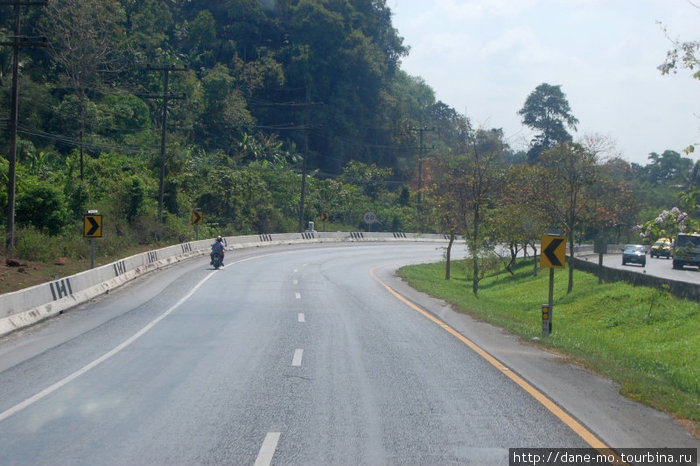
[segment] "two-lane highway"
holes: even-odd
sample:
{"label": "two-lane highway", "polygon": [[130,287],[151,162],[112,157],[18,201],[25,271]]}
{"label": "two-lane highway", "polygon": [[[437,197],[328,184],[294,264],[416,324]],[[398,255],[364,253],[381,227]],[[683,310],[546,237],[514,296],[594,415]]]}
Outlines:
{"label": "two-lane highway", "polygon": [[242,251],[227,257],[225,268],[214,272],[203,257],[159,272],[60,317],[0,340],[0,464],[504,464],[508,464],[508,447],[588,447],[586,428],[571,427],[506,374],[460,340],[392,294],[371,272],[375,267],[440,259],[443,248],[429,244],[394,244],[271,248]]}

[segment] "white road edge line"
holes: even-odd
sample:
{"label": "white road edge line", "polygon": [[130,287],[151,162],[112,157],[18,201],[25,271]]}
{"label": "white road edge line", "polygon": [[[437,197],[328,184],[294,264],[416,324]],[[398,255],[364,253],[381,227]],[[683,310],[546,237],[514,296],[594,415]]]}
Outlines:
{"label": "white road edge line", "polygon": [[146,333],[190,298],[209,278],[214,275],[218,271],[212,271],[193,287],[190,291],[171,307],[158,317],[149,323],[139,331],[128,339],[107,353],[91,362],[83,367],[55,383],[29,398],[8,409],[0,414],[0,422],[35,403],[66,385],[128,347]]}
{"label": "white road edge line", "polygon": [[277,445],[281,434],[280,432],[268,432],[262,444],[255,462],[253,466],[269,466],[271,463],[276,450]]}
{"label": "white road edge line", "polygon": [[296,349],[293,356],[292,365],[296,367],[301,366],[302,362],[303,353],[303,349]]}

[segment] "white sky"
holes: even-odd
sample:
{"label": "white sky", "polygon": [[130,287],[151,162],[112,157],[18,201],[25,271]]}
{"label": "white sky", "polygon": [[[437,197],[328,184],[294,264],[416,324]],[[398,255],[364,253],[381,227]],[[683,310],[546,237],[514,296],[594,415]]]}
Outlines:
{"label": "white sky", "polygon": [[[402,61],[402,69],[411,75],[422,77],[434,90],[438,99],[470,118],[475,127],[502,128],[512,148],[526,150],[532,134],[517,114],[529,94],[541,83],[560,85],[579,124],[574,139],[595,133],[613,139],[620,157],[646,166],[649,153],[671,149],[683,154],[682,149],[693,143],[700,143],[700,80],[692,79],[690,71],[682,70],[675,75],[662,76],[658,69],[672,45],[659,22],[667,29],[670,37],[684,41],[699,40],[700,10],[686,0],[386,0],[393,13],[392,23],[411,50]],[[700,148],[688,157],[698,160]]]}

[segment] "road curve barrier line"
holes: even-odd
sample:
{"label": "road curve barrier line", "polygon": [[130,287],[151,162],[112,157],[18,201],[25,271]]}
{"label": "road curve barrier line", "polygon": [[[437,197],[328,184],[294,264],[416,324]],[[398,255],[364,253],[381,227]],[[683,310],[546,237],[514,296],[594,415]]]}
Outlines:
{"label": "road curve barrier line", "polygon": [[0,422],[28,407],[56,391],[91,370],[120,352],[132,344],[178,308],[192,296],[215,272],[213,270],[198,283],[184,296],[159,316],[150,322],[144,327],[136,333],[113,349],[91,362],[41,391],[5,411],[0,413]]}
{"label": "road curve barrier line", "polygon": [[[448,332],[462,342],[528,393],[571,429],[592,447],[603,453],[610,454],[613,450],[593,433],[551,399],[485,350],[437,317],[410,301],[376,276],[375,272],[377,267],[370,270],[370,276],[387,290],[390,294],[409,307]],[[615,464],[626,464],[615,454],[616,459]]]}

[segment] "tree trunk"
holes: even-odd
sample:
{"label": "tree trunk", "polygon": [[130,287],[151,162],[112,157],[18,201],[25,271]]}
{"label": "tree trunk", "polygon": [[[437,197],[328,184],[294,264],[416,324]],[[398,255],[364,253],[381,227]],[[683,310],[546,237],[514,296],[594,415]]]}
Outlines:
{"label": "tree trunk", "polygon": [[470,251],[473,261],[473,271],[472,290],[475,297],[478,297],[479,277],[478,250],[477,244],[478,240],[479,226],[479,215],[478,210],[475,209],[474,220],[474,224],[472,234],[472,246]]}
{"label": "tree trunk", "polygon": [[451,230],[450,234],[450,238],[446,252],[446,261],[445,276],[445,280],[450,280],[451,276],[451,250],[455,237],[455,232]]}
{"label": "tree trunk", "polygon": [[[573,261],[569,259],[568,263],[569,275],[567,294],[571,293],[573,289],[573,274],[574,272]],[[570,259],[573,258],[574,254],[575,247],[574,242],[574,232],[572,228],[569,234],[569,255]]]}
{"label": "tree trunk", "polygon": [[534,241],[532,245],[533,251],[533,259],[534,265],[533,272],[533,276],[537,276],[538,272],[538,266],[537,268],[538,262],[538,258],[537,249],[535,244]]}

